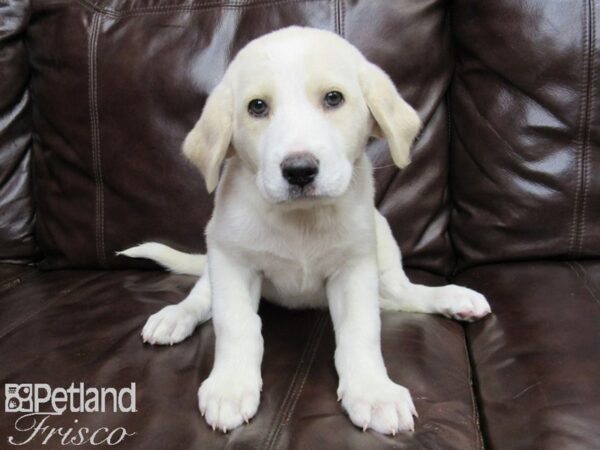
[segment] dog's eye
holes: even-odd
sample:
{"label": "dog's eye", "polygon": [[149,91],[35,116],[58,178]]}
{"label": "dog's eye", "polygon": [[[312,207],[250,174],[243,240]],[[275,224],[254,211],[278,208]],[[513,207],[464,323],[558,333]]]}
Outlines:
{"label": "dog's eye", "polygon": [[255,99],[250,101],[248,105],[248,110],[250,114],[256,117],[265,117],[268,112],[268,105],[264,100],[260,99]]}
{"label": "dog's eye", "polygon": [[324,98],[324,102],[325,106],[329,108],[333,108],[337,107],[343,103],[344,99],[343,95],[340,92],[336,91],[331,91],[326,94]]}

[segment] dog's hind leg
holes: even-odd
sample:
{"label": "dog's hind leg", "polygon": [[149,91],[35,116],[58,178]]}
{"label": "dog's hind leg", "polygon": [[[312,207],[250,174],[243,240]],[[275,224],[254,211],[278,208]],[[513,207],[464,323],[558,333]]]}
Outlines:
{"label": "dog's hind leg", "polygon": [[440,314],[454,319],[470,321],[476,320],[490,313],[490,307],[484,296],[477,292],[464,287],[453,285],[438,287],[431,287],[415,284],[410,281],[403,270],[400,251],[387,221],[379,212],[375,209],[375,220],[377,247],[377,258],[379,270],[379,283],[380,303],[381,309],[423,313]]}
{"label": "dog's hind leg", "polygon": [[166,306],[156,313],[149,317],[141,333],[144,342],[156,345],[172,345],[182,341],[191,335],[196,327],[207,320],[211,318],[211,290],[208,269],[199,280],[185,299],[178,304]]}

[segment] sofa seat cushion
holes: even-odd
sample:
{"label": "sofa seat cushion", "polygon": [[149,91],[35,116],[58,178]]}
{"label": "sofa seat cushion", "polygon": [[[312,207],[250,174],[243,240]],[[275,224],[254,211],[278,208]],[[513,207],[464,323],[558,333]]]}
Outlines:
{"label": "sofa seat cushion", "polygon": [[[438,317],[413,314],[385,313],[383,317],[383,350],[390,376],[411,390],[420,415],[415,432],[388,437],[370,431],[363,432],[351,425],[336,399],[337,378],[333,362],[334,337],[327,311],[288,311],[263,302],[260,309],[265,340],[265,354],[262,368],[264,384],[259,412],[249,424],[224,435],[209,428],[198,413],[196,391],[212,366],[214,341],[211,321],[204,324],[187,340],[173,347],[154,347],[142,344],[139,332],[149,314],[184,297],[194,282],[194,278],[155,271],[57,271],[35,273],[20,283],[5,290],[0,298],[0,383],[46,383],[54,387],[65,387],[82,382],[89,387],[127,387],[136,382],[136,413],[65,413],[50,417],[47,424],[51,427],[125,428],[132,435],[124,441],[127,448],[159,449],[170,448],[318,448],[459,448],[463,449],[480,448],[481,444],[463,329],[460,324]],[[0,424],[0,437],[22,440],[29,434],[15,431],[15,421],[21,414],[2,412]],[[410,274],[413,279],[432,284],[444,281],[422,272]],[[39,448],[42,438],[37,437],[28,448]],[[47,445],[55,449],[59,442],[54,436]]]}
{"label": "sofa seat cushion", "polygon": [[488,296],[494,313],[489,319],[469,326],[467,331],[482,414],[482,423],[490,449],[584,449],[599,448],[600,444],[600,319],[600,262],[585,262],[570,262],[524,263],[505,265],[492,265],[467,271],[458,277],[458,281],[483,292]]}
{"label": "sofa seat cushion", "polygon": [[20,283],[31,275],[37,273],[36,269],[32,266],[20,264],[0,264],[0,293],[11,288]]}

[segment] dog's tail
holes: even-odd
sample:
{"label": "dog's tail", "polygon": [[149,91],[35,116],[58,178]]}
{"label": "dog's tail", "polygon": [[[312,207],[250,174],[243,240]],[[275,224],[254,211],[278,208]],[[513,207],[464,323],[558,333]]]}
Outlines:
{"label": "dog's tail", "polygon": [[136,258],[145,258],[150,259],[158,263],[170,271],[175,273],[202,276],[206,265],[206,255],[200,254],[190,254],[178,251],[163,244],[151,242],[126,249],[116,254]]}

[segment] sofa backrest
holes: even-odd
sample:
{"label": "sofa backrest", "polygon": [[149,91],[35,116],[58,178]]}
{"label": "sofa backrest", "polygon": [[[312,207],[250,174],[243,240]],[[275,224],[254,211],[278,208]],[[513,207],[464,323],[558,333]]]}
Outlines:
{"label": "sofa backrest", "polygon": [[456,69],[451,91],[452,114],[451,185],[453,200],[451,234],[462,266],[497,261],[550,258],[600,257],[600,56],[598,52],[600,29],[600,3],[593,1],[566,2],[559,0],[534,0],[525,2],[517,0],[454,0],[452,7],[451,22],[456,48]]}
{"label": "sofa backrest", "polygon": [[389,218],[409,264],[447,274],[453,265],[447,231],[450,208],[446,191],[448,136],[445,95],[451,74],[451,56],[445,2],[436,0],[424,2],[405,1],[395,2],[294,0],[204,1],[175,0],[99,1],[34,1],[27,33],[32,71],[31,87],[36,136],[34,152],[38,239],[45,255],[44,267],[139,267],[143,262],[114,256],[115,251],[146,241],[160,241],[188,251],[204,251],[204,228],[210,216],[213,199],[206,193],[201,176],[183,157],[179,146],[199,116],[208,92],[216,85],[235,52],[250,40],[272,30],[294,24],[325,28],[345,36],[392,76],[400,91],[418,110],[426,125],[413,154],[414,163],[401,173],[393,166],[384,141],[374,142],[368,150],[377,166],[378,204]]}
{"label": "sofa backrest", "polygon": [[[252,38],[292,23],[325,28],[345,36],[391,75],[401,92],[418,110],[425,125],[413,151],[413,163],[402,172],[393,167],[384,141],[373,141],[368,150],[376,168],[377,203],[390,222],[408,265],[448,275],[453,270],[455,249],[460,268],[479,263],[525,259],[597,257],[600,253],[600,136],[598,90],[598,4],[591,0],[566,4],[559,0],[517,1],[442,0],[381,2],[366,0],[132,0],[39,0],[32,2],[8,2],[1,11],[8,19],[0,32],[1,75],[0,170],[0,261],[26,261],[34,259],[32,183],[35,188],[37,241],[44,255],[43,267],[118,268],[148,266],[145,262],[114,257],[114,251],[145,241],[160,241],[188,251],[204,251],[203,229],[210,216],[213,200],[205,191],[201,176],[181,155],[181,142],[200,114],[208,92],[215,86],[235,52]],[[34,179],[29,176],[32,132]]]}

